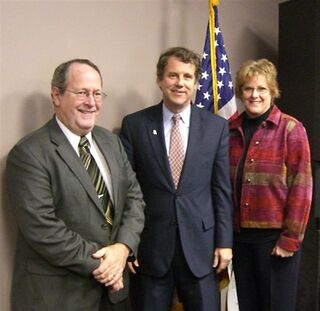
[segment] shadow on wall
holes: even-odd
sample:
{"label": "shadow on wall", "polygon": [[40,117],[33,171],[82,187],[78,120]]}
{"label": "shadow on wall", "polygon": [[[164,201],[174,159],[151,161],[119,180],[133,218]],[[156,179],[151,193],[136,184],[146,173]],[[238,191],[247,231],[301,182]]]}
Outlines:
{"label": "shadow on wall", "polygon": [[[243,51],[242,55],[252,55],[249,57],[255,59],[266,58],[277,66],[278,60],[278,55],[277,50],[274,49],[274,44],[268,41],[268,36],[266,33],[264,37],[263,31],[260,29],[255,30],[251,28],[246,27],[243,32],[241,36],[239,36],[239,43],[238,41],[239,50]],[[251,42],[249,46],[246,43]]]}
{"label": "shadow on wall", "polygon": [[149,106],[157,104],[157,102],[147,102],[146,98],[144,96],[137,92],[133,90],[129,90],[124,94],[121,97],[117,98],[114,105],[115,109],[115,117],[119,122],[119,126],[114,127],[112,130],[113,133],[118,134],[119,134],[120,128],[122,121],[123,118],[127,115],[143,109]]}
{"label": "shadow on wall", "polygon": [[13,261],[16,239],[17,228],[14,216],[10,208],[9,203],[6,186],[5,179],[5,171],[6,161],[7,157],[6,156],[0,159],[1,174],[0,178],[1,180],[0,182],[1,188],[0,190],[2,194],[1,199],[1,215],[3,222],[2,234],[5,238],[6,242],[4,243],[9,247],[6,247],[5,251],[7,259],[8,267],[7,265],[8,270],[11,270],[11,266]]}
{"label": "shadow on wall", "polygon": [[[18,133],[15,135],[17,140],[39,127],[51,117],[52,113],[52,106],[50,97],[42,95],[44,94],[33,93],[25,98],[22,102],[19,114],[15,115],[15,121],[9,126],[18,129]],[[14,215],[10,206],[6,187],[5,176],[5,170],[7,157],[7,153],[0,160],[0,171],[1,211],[0,210],[3,225],[1,229],[1,233],[4,238],[5,250],[4,261],[6,264],[7,271],[13,271],[13,266],[17,231],[17,227]],[[11,144],[13,145],[18,141],[15,141]]]}
{"label": "shadow on wall", "polygon": [[53,115],[53,111],[52,102],[50,97],[41,93],[33,93],[26,97],[22,106],[22,112],[20,115],[20,123],[21,127],[22,135],[23,136],[32,131],[38,128],[51,119]]}
{"label": "shadow on wall", "polygon": [[9,202],[5,180],[5,170],[7,155],[0,158],[0,188],[1,196],[0,194],[1,203],[0,201],[1,233],[2,239],[1,243],[2,247],[1,258],[1,263],[2,267],[0,272],[2,280],[0,287],[1,287],[1,295],[0,300],[1,310],[10,310],[10,297],[12,277],[14,262],[14,258],[16,246],[17,226],[14,215]]}

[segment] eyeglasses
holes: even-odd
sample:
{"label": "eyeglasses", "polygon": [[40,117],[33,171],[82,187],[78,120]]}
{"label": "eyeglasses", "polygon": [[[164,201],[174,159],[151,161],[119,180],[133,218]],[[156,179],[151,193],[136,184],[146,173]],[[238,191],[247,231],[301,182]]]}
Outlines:
{"label": "eyeglasses", "polygon": [[254,91],[257,91],[258,94],[261,95],[267,94],[269,91],[269,89],[264,87],[260,87],[254,88],[245,86],[243,87],[242,88],[242,92],[245,94],[251,94],[249,95],[253,94]]}
{"label": "eyeglasses", "polygon": [[66,89],[65,91],[69,92],[76,95],[76,96],[79,100],[83,100],[88,98],[92,95],[95,101],[101,101],[108,95],[101,91],[96,91],[92,92],[92,93],[86,90],[74,91],[73,91]]}

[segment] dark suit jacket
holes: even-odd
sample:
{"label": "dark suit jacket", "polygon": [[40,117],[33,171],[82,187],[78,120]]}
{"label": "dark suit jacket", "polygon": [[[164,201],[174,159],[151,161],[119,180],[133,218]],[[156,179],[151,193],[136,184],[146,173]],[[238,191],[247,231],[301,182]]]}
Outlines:
{"label": "dark suit jacket", "polygon": [[[7,162],[7,184],[9,196],[18,224],[18,237],[12,293],[12,310],[36,310],[68,311],[83,310],[98,311],[101,296],[105,287],[93,279],[91,273],[99,265],[99,261],[90,257],[94,252],[102,247],[114,242],[123,242],[136,254],[144,221],[142,193],[127,158],[119,138],[103,128],[95,127],[92,132],[93,137],[105,157],[111,172],[115,212],[111,235],[108,235],[109,230],[104,217],[104,212],[93,185],[81,161],[56,122],[54,118],[43,127],[21,140],[10,152]],[[110,300],[116,303],[127,296],[127,288],[113,295],[109,293]]]}
{"label": "dark suit jacket", "polygon": [[181,242],[185,257],[190,268],[195,276],[201,277],[212,271],[213,254],[216,247],[232,248],[232,209],[229,170],[228,147],[228,125],[225,120],[195,106],[191,106],[191,115],[188,146],[182,173],[177,191],[175,190],[172,179],[165,145],[162,110],[162,104],[156,105],[135,113],[124,118],[120,136],[142,189],[146,205],[145,214],[146,220],[138,252],[138,258],[142,272],[154,276],[163,276],[168,270],[174,254],[176,235],[178,226],[181,238]]}

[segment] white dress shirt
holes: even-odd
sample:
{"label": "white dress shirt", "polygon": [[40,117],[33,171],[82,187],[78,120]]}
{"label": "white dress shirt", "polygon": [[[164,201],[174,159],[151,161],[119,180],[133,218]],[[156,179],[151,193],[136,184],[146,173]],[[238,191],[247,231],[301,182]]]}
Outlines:
{"label": "white dress shirt", "polygon": [[[189,133],[190,123],[191,109],[191,105],[188,105],[183,111],[179,113],[179,114],[181,118],[179,123],[179,127],[182,138],[184,149],[184,153],[186,153],[188,143]],[[171,131],[173,124],[173,120],[172,118],[174,114],[175,113],[171,112],[163,103],[163,120],[164,134],[166,146],[167,154],[169,156],[170,139],[171,135]]]}

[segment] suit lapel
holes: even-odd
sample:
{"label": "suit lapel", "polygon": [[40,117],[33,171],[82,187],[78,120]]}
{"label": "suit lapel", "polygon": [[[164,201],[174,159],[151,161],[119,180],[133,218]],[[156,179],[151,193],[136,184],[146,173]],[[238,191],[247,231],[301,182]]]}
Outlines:
{"label": "suit lapel", "polygon": [[86,191],[94,203],[100,211],[104,214],[103,209],[99,200],[93,184],[82,163],[80,159],[67,139],[61,130],[54,117],[49,124],[49,129],[51,140],[57,147],[56,151],[64,162],[65,162]]}
{"label": "suit lapel", "polygon": [[170,168],[166,150],[164,134],[163,123],[162,103],[158,104],[160,105],[155,106],[155,110],[154,108],[149,115],[149,119],[147,123],[146,128],[152,151],[154,155],[154,159],[156,159],[160,168],[164,175],[171,183],[173,185]]}

